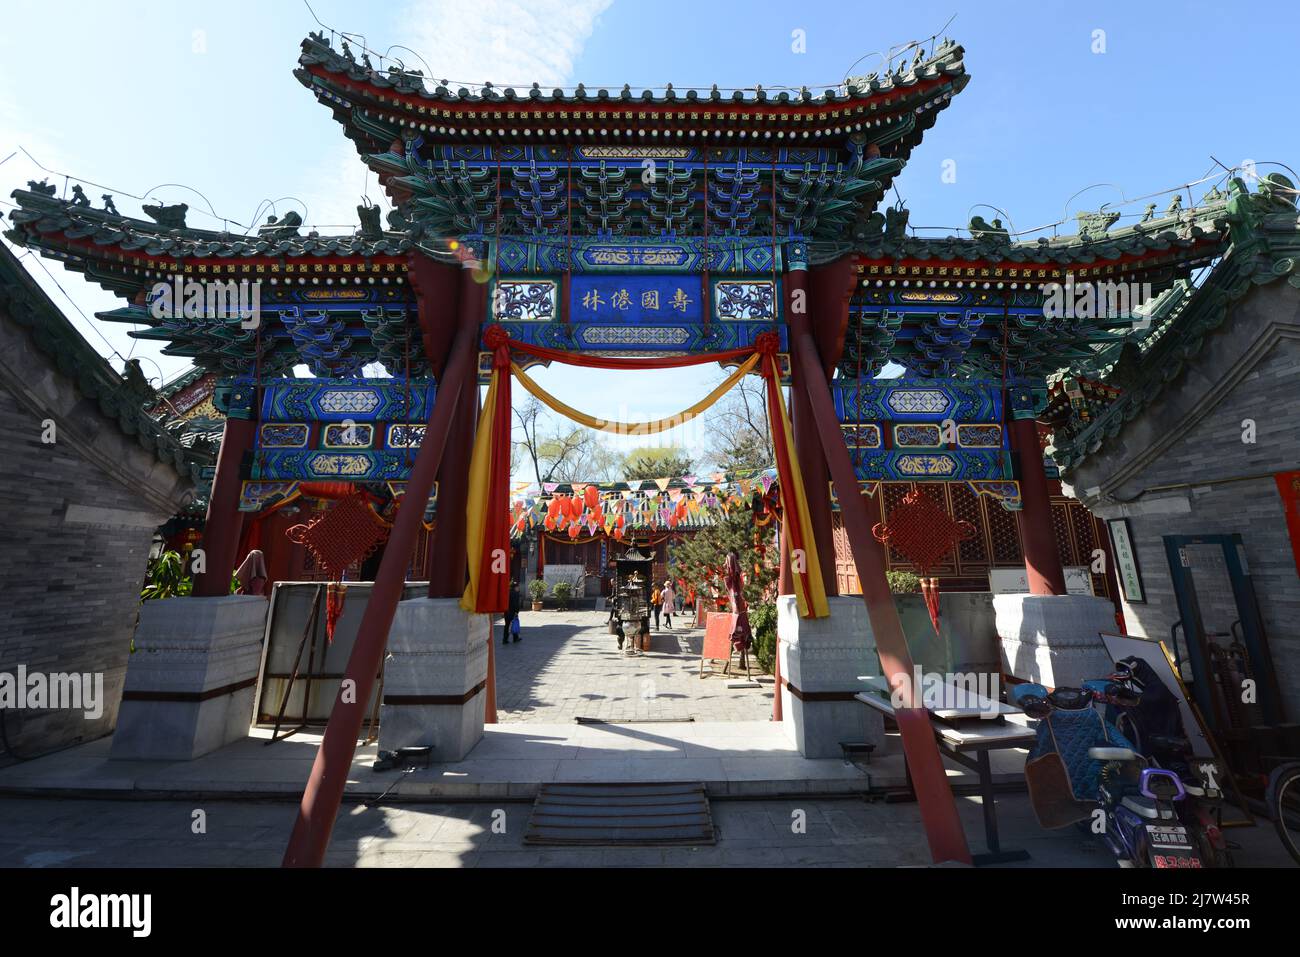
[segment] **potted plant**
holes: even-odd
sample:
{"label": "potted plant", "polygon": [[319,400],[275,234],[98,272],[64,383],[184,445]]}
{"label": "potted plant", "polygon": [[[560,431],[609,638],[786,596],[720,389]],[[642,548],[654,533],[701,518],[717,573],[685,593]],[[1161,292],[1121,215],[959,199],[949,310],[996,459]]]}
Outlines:
{"label": "potted plant", "polygon": [[552,591],[557,603],[558,609],[562,611],[568,609],[573,592],[573,588],[572,584],[566,581],[560,581],[555,584]]}
{"label": "potted plant", "polygon": [[534,612],[542,610],[547,588],[545,581],[539,578],[534,580],[529,584],[528,589],[531,600],[531,607]]}

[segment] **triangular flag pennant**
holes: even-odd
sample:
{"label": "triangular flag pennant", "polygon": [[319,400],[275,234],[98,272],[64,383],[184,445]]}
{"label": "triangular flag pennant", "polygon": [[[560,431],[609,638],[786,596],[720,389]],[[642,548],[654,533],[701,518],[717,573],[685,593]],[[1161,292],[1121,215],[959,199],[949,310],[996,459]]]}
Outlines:
{"label": "triangular flag pennant", "polygon": [[671,481],[671,478],[656,478],[654,481],[661,492],[666,490]]}
{"label": "triangular flag pennant", "polygon": [[695,483],[695,475],[690,475],[688,476],[684,476],[683,479],[684,484],[688,486],[693,486]]}
{"label": "triangular flag pennant", "polygon": [[627,482],[629,488],[633,491],[639,491],[642,485],[642,480],[631,480]]}
{"label": "triangular flag pennant", "polygon": [[545,482],[542,487],[547,494],[554,493],[559,487],[559,483]]}

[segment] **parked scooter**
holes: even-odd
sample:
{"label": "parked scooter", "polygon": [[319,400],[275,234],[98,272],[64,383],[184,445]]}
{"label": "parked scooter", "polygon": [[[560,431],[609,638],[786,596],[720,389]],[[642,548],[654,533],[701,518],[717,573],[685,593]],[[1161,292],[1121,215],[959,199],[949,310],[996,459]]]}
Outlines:
{"label": "parked scooter", "polygon": [[[1100,833],[1121,867],[1202,867],[1202,860],[1178,814],[1178,804],[1187,798],[1178,774],[1152,765],[1132,748],[1131,743],[1094,708],[1095,696],[1091,689],[1059,688],[1049,693],[1042,685],[1022,684],[1011,689],[1010,699],[1029,716],[1038,719],[1037,739],[1026,764],[1026,776],[1039,821],[1049,818],[1054,826],[1090,822]],[[1065,784],[1071,789],[1073,801],[1051,792]],[[1119,686],[1107,690],[1117,697],[1125,694]]]}
{"label": "parked scooter", "polygon": [[1146,661],[1134,656],[1115,662],[1115,670],[1108,679],[1084,681],[1084,686],[1105,709],[1105,718],[1132,742],[1134,750],[1145,757],[1151,765],[1173,771],[1179,778],[1187,798],[1176,805],[1180,820],[1195,843],[1205,867],[1232,867],[1233,861],[1221,828],[1223,797],[1213,762],[1193,762],[1191,744],[1185,732],[1177,700]]}

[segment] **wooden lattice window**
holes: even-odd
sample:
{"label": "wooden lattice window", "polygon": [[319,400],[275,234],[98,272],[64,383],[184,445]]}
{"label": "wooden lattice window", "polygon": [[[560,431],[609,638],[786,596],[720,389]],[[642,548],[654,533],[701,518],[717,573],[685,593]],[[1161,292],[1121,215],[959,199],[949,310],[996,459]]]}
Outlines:
{"label": "wooden lattice window", "polygon": [[1017,513],[1004,510],[999,503],[989,498],[984,498],[982,502],[987,520],[993,564],[1001,566],[1019,565],[1024,561],[1019,534]]}
{"label": "wooden lattice window", "polygon": [[978,496],[965,485],[949,484],[948,489],[951,501],[950,513],[955,520],[968,522],[976,528],[976,534],[958,545],[958,554],[963,572],[972,572],[988,566],[988,544],[985,537],[985,523]]}
{"label": "wooden lattice window", "polygon": [[1069,516],[1069,507],[1067,502],[1059,501],[1051,503],[1051,512],[1054,535],[1060,560],[1064,566],[1076,564],[1073,553],[1073,538],[1071,534]]}

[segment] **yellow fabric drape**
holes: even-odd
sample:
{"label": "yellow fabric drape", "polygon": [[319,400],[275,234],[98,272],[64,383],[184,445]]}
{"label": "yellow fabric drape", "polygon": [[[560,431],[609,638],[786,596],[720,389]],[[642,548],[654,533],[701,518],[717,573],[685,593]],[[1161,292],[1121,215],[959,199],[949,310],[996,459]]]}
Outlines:
{"label": "yellow fabric drape", "polygon": [[781,494],[786,508],[794,507],[801,532],[804,568],[802,573],[792,573],[800,615],[806,618],[820,618],[829,616],[829,609],[803,481],[798,468],[791,427],[785,404],[781,399],[774,366],[767,377],[769,389],[775,389],[776,400],[769,404],[778,410],[779,420],[773,423],[774,428],[773,442],[783,442],[789,466],[790,477],[781,476],[782,485]]}
{"label": "yellow fabric drape", "polygon": [[467,503],[467,528],[466,541],[469,570],[469,582],[460,602],[461,608],[469,612],[476,612],[481,562],[484,545],[484,536],[488,515],[489,476],[492,454],[493,420],[498,402],[500,377],[508,373],[503,369],[495,367],[481,412],[477,428],[469,472],[469,493]]}
{"label": "yellow fabric drape", "polygon": [[710,407],[757,366],[760,356],[756,353],[737,369],[725,380],[703,399],[677,415],[650,422],[640,423],[619,423],[593,417],[576,410],[545,391],[516,364],[512,363],[511,370],[524,388],[554,411],[594,430],[623,435],[645,435],[656,434],[684,424]]}

